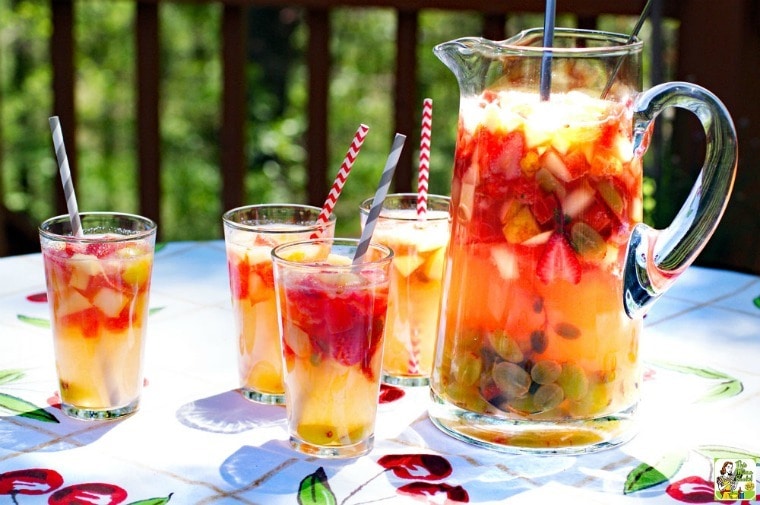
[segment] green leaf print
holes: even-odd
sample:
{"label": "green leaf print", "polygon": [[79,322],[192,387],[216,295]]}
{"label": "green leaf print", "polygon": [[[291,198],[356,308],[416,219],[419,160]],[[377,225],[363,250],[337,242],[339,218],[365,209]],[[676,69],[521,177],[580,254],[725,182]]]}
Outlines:
{"label": "green leaf print", "polygon": [[27,418],[45,422],[59,423],[59,421],[50,413],[25,400],[5,393],[0,393],[0,409]]}
{"label": "green leaf print", "polygon": [[315,472],[307,476],[300,482],[298,496],[298,503],[301,505],[336,505],[337,501],[335,496],[329,485],[327,476],[323,467],[319,467]]}
{"label": "green leaf print", "polygon": [[740,459],[753,459],[757,462],[760,462],[760,454],[748,452],[744,450],[726,446],[714,445],[704,445],[696,448],[695,451],[710,460],[711,462],[716,459],[729,459],[733,460]]}
{"label": "green leaf print", "polygon": [[740,394],[743,390],[743,384],[738,379],[733,379],[731,380],[722,382],[713,386],[699,401],[701,403],[709,402],[732,397]]}
{"label": "green leaf print", "polygon": [[667,454],[661,458],[658,462],[653,465],[642,463],[635,468],[628,474],[624,487],[624,493],[629,494],[664,483],[674,476],[682,466],[686,459],[686,453],[680,451]]}
{"label": "green leaf print", "polygon": [[17,381],[24,377],[24,372],[19,369],[8,369],[4,370],[0,370],[0,385],[9,383]]}
{"label": "green leaf print", "polygon": [[18,314],[17,318],[21,321],[40,328],[44,328],[46,329],[50,328],[50,324],[49,320],[42,318],[27,316],[22,314]]}
{"label": "green leaf print", "polygon": [[130,503],[129,505],[164,505],[169,502],[174,493],[170,493],[167,497],[159,497],[142,500]]}
{"label": "green leaf print", "polygon": [[753,299],[753,303],[756,308],[760,309],[760,296],[758,296]]}
{"label": "green leaf print", "polygon": [[652,364],[658,367],[681,373],[694,375],[709,379],[719,379],[723,380],[728,379],[733,379],[732,377],[724,373],[711,369],[679,364],[670,362],[657,361]]}

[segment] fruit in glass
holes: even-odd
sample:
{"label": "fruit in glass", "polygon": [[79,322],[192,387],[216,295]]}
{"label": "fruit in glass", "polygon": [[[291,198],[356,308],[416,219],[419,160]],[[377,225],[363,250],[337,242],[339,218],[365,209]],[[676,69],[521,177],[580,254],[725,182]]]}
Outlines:
{"label": "fruit in glass", "polygon": [[[432,388],[437,399],[473,412],[519,421],[569,421],[599,418],[634,407],[638,398],[639,380],[638,349],[641,321],[628,318],[622,308],[622,270],[629,236],[634,225],[642,220],[642,169],[640,159],[633,156],[630,108],[625,104],[591,97],[581,92],[553,93],[549,101],[541,101],[537,93],[492,89],[462,101],[452,186],[452,232],[447,260],[452,273],[445,288]],[[570,444],[592,442],[590,433],[547,432],[542,436],[535,431],[508,439],[509,444],[538,448],[567,444],[561,437],[579,437]]]}
{"label": "fruit in glass", "polygon": [[333,215],[324,225],[316,223],[321,210],[315,207],[285,204],[246,206],[229,211],[223,217],[231,297],[238,338],[237,356],[239,380],[242,394],[247,398],[261,403],[278,404],[284,402],[284,389],[282,369],[282,355],[278,329],[272,268],[271,251],[275,246],[290,241],[307,239],[316,234],[325,237],[332,237],[335,220]]}
{"label": "fruit in glass", "polygon": [[325,457],[355,457],[372,449],[378,399],[383,347],[383,334],[388,301],[389,279],[388,274],[392,254],[391,250],[378,244],[372,244],[361,263],[353,265],[351,259],[356,248],[357,240],[335,239],[302,242],[280,246],[274,249],[275,277],[283,347],[286,405],[291,444],[299,451]]}
{"label": "fruit in glass", "polygon": [[[449,197],[429,194],[424,220],[420,218],[417,211],[417,194],[392,194],[386,196],[372,239],[389,247],[395,252],[391,269],[391,280],[382,369],[382,380],[387,383],[405,386],[427,386],[432,369],[441,294],[441,288],[446,247],[449,239]],[[367,218],[372,202],[371,197],[360,205],[362,225]]]}
{"label": "fruit in glass", "polygon": [[86,213],[81,216],[84,235],[72,236],[67,216],[52,218],[41,225],[40,234],[48,297],[50,305],[59,388],[63,411],[70,416],[87,419],[103,419],[119,417],[137,411],[143,382],[142,368],[156,227],[152,221],[141,217],[121,214]]}

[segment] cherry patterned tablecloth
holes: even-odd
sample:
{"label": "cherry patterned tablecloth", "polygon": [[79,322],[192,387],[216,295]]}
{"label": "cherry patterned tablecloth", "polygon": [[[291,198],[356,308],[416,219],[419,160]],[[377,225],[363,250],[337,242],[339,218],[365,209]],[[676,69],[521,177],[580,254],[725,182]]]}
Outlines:
{"label": "cherry patterned tablecloth", "polygon": [[[498,453],[462,443],[438,431],[426,417],[427,390],[382,388],[374,449],[368,456],[349,461],[323,460],[295,453],[287,443],[284,408],[249,403],[237,391],[235,343],[223,241],[160,244],[155,261],[145,367],[146,384],[139,413],[114,423],[69,420],[58,408],[51,336],[41,256],[36,254],[0,259],[0,504],[94,503],[103,504],[237,504],[504,503],[511,504],[562,503],[602,504],[712,502],[717,458],[756,460],[760,457],[760,277],[692,267],[647,316],[642,347],[646,365],[639,435],[620,448],[582,456],[523,456]],[[749,467],[754,485],[760,472]]]}

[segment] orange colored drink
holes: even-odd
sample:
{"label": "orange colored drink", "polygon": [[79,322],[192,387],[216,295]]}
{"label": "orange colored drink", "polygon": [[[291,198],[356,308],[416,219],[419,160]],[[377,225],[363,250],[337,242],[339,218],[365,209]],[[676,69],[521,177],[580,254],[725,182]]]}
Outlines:
{"label": "orange colored drink", "polygon": [[247,206],[229,211],[224,216],[225,239],[233,312],[238,333],[238,368],[241,391],[246,398],[267,404],[279,404],[284,402],[284,388],[282,370],[282,355],[278,329],[271,252],[274,247],[285,242],[307,239],[317,233],[329,238],[333,234],[335,219],[333,215],[326,225],[317,225],[320,208],[285,204]]}
{"label": "orange colored drink", "polygon": [[[449,239],[449,197],[429,195],[426,215],[424,221],[417,216],[417,194],[392,194],[386,196],[372,239],[394,250],[394,257],[391,270],[391,282],[383,360],[383,382],[406,386],[427,386],[432,369],[441,294],[441,288],[446,247]],[[366,219],[372,204],[371,197],[361,205],[362,225]]]}
{"label": "orange colored drink", "polygon": [[[431,384],[436,403],[514,421],[530,421],[532,428],[520,435],[519,427],[499,440],[488,439],[497,435],[472,431],[468,434],[482,442],[536,448],[595,443],[593,430],[582,430],[582,421],[633,410],[639,395],[638,345],[642,322],[628,318],[622,306],[622,265],[632,227],[642,219],[641,161],[633,156],[630,110],[623,104],[593,98],[579,92],[557,93],[543,103],[536,93],[491,90],[462,103],[452,189],[453,220],[436,362]],[[553,430],[552,426],[577,421],[577,428]],[[546,422],[543,434],[534,422]]]}
{"label": "orange colored drink", "polygon": [[63,411],[70,416],[88,419],[103,419],[119,417],[137,410],[143,382],[142,365],[156,226],[150,220],[136,216],[91,213],[82,215],[84,235],[78,238],[71,235],[67,216],[54,218],[43,223],[40,229],[42,250],[51,312],[57,370]]}
{"label": "orange colored drink", "polygon": [[302,452],[327,457],[354,457],[366,453],[372,448],[379,389],[385,319],[387,310],[389,282],[388,274],[392,253],[389,248],[372,244],[365,256],[366,261],[356,265],[350,264],[358,241],[345,239],[301,242],[277,247],[273,253],[285,367],[285,388],[287,413],[291,444]]}

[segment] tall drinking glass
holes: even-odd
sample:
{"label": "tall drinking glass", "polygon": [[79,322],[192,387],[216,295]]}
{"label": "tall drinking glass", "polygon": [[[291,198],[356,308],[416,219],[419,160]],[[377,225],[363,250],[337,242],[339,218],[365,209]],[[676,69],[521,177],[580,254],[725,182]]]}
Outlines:
{"label": "tall drinking glass", "polygon": [[237,357],[241,392],[248,399],[267,404],[280,404],[284,402],[281,350],[277,322],[271,251],[274,247],[285,242],[308,239],[313,236],[333,237],[335,222],[334,214],[325,224],[316,222],[321,211],[318,207],[290,204],[263,204],[236,208],[225,213],[223,219],[233,311],[238,335]]}
{"label": "tall drinking glass", "polygon": [[41,224],[39,230],[51,315],[57,371],[62,411],[72,417],[84,419],[113,419],[132,413],[138,409],[143,382],[143,358],[156,230],[156,224],[147,218],[127,214],[90,212],[81,214],[82,236],[73,235],[68,215],[51,218]]}
{"label": "tall drinking glass", "polygon": [[[373,235],[373,240],[394,250],[391,272],[391,282],[383,360],[383,382],[405,386],[427,386],[433,363],[446,247],[449,239],[449,197],[428,194],[425,217],[421,218],[417,210],[417,193],[386,195]],[[360,205],[361,223],[363,227],[373,202],[371,197]]]}

